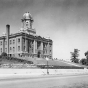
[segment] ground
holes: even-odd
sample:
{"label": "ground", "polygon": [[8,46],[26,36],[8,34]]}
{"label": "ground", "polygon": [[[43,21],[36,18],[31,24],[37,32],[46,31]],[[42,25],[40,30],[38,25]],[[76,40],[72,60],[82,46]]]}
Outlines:
{"label": "ground", "polygon": [[35,77],[21,78],[23,79],[19,78],[21,79],[17,78],[19,79],[8,79],[10,80],[6,79],[8,80],[3,79],[5,80],[0,80],[0,88],[88,88],[88,75],[82,75],[68,76],[64,76],[57,75],[53,76],[49,76]]}

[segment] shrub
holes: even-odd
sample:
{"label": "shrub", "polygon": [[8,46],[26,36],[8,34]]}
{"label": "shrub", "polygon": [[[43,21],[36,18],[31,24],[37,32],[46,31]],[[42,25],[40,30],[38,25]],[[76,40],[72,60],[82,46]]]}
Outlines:
{"label": "shrub", "polygon": [[83,65],[87,65],[87,59],[83,58],[80,60],[81,65],[82,64]]}
{"label": "shrub", "polygon": [[7,56],[7,53],[4,52],[0,55],[3,56]]}
{"label": "shrub", "polygon": [[1,58],[2,58],[1,54],[0,57]]}

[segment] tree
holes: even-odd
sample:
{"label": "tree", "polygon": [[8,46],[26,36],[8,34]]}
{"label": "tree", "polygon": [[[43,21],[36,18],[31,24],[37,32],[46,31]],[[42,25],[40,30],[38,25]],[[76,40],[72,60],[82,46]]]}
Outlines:
{"label": "tree", "polygon": [[7,53],[4,52],[0,55],[3,56],[7,56]]}
{"label": "tree", "polygon": [[87,63],[88,65],[88,51],[84,53],[86,57]]}
{"label": "tree", "polygon": [[78,57],[79,55],[79,50],[78,49],[74,49],[74,52],[71,52],[71,61],[75,63],[78,63],[79,61]]}
{"label": "tree", "polygon": [[86,65],[87,64],[87,60],[84,58],[83,57],[80,61],[80,62],[82,65]]}

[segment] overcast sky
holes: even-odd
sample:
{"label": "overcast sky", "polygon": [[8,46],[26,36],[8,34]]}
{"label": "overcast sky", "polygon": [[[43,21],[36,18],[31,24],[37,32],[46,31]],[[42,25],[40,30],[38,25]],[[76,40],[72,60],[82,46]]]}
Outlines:
{"label": "overcast sky", "polygon": [[37,32],[37,34],[42,36],[43,37],[50,37],[53,41],[53,56],[58,58],[59,59],[70,59],[70,52],[71,52],[76,48],[80,50],[79,55],[80,53],[80,58],[86,57],[84,55],[84,54],[88,49],[88,0],[0,0],[0,30],[1,34],[0,35],[6,30],[5,27],[6,24],[10,24],[11,26],[11,33],[15,33],[19,31],[21,27],[21,19],[24,13],[28,11],[29,11],[32,16],[33,16],[34,20],[33,28],[35,28]]}

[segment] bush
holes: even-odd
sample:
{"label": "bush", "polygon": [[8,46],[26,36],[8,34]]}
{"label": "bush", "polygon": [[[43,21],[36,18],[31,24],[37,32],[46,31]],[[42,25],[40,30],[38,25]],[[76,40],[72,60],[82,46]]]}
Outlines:
{"label": "bush", "polygon": [[0,57],[1,58],[2,58],[1,54]]}
{"label": "bush", "polygon": [[87,65],[87,59],[83,58],[80,60],[81,65],[82,64],[83,65]]}
{"label": "bush", "polygon": [[7,56],[7,53],[4,52],[0,55],[3,56]]}

